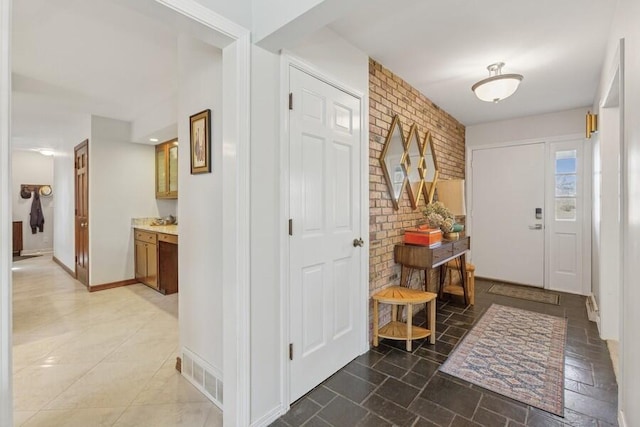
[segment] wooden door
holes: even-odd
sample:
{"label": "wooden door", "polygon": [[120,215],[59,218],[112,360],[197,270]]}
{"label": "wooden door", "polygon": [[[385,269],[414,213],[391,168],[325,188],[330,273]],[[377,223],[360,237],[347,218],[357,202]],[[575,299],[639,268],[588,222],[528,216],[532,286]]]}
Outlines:
{"label": "wooden door", "polygon": [[75,147],[75,243],[76,279],[86,286],[89,286],[89,182],[89,166],[88,139]]}
{"label": "wooden door", "polygon": [[361,197],[360,174],[360,100],[295,68],[291,68],[290,88],[292,95],[292,106],[290,114],[290,210],[292,221],[290,247],[290,290],[291,384],[290,401],[294,401],[358,356],[359,305],[360,269],[362,253],[360,234],[360,203]]}
{"label": "wooden door", "polygon": [[[473,246],[472,254],[477,276],[540,287],[544,287],[544,258],[545,172],[545,148],[543,143],[472,150],[472,200],[471,217]],[[539,219],[535,213],[539,209]]]}

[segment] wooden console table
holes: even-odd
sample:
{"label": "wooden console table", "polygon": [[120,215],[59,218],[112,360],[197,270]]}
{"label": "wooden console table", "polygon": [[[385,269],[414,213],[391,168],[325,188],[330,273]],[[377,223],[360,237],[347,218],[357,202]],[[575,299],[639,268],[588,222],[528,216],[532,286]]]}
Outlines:
{"label": "wooden console table", "polygon": [[439,298],[443,298],[444,278],[445,273],[444,269],[447,262],[458,257],[460,258],[460,272],[465,304],[469,305],[470,302],[466,282],[466,253],[470,248],[470,236],[465,236],[455,240],[443,240],[440,246],[432,248],[421,246],[402,244],[395,245],[394,250],[394,261],[401,265],[401,274],[400,285],[407,288],[411,269],[415,269],[424,271],[425,277],[425,291],[429,292],[429,286],[430,270],[440,267],[440,276],[438,290],[438,294]]}

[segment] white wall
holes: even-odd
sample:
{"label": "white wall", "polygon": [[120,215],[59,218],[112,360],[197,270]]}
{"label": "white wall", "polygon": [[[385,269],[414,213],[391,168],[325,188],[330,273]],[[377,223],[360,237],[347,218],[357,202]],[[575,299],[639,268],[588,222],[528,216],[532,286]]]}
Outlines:
{"label": "white wall", "polygon": [[[253,45],[252,54],[252,130],[251,153],[251,279],[251,422],[261,426],[289,402],[282,401],[281,389],[283,376],[282,365],[285,355],[281,340],[281,326],[282,306],[281,283],[289,272],[280,270],[280,232],[286,219],[280,217],[281,189],[280,148],[280,131],[287,109],[281,98],[288,88],[280,88],[280,57]],[[343,40],[333,32],[325,29],[318,32],[304,40],[289,53],[324,75],[368,96],[368,56]]]}
{"label": "white wall", "polygon": [[45,220],[43,232],[36,228],[36,233],[32,234],[30,223],[30,212],[34,198],[33,194],[30,199],[23,199],[20,195],[20,184],[54,185],[54,162],[53,157],[43,155],[33,151],[14,150],[12,154],[12,161],[13,221],[22,221],[23,243],[23,253],[28,254],[53,252],[54,211],[55,191],[53,196],[40,198],[43,215]]}
{"label": "white wall", "polygon": [[53,187],[55,200],[54,207],[54,256],[71,270],[75,272],[75,203],[74,199],[75,193],[74,183],[75,179],[74,162],[74,147],[91,136],[91,117],[87,115],[77,115],[74,119],[67,122],[63,132],[64,136],[55,151],[54,162],[54,183]]}
{"label": "white wall", "polygon": [[[179,164],[179,202],[178,209],[180,241],[179,250],[179,276],[180,290],[179,309],[180,345],[194,353],[218,372],[222,372],[223,349],[222,298],[222,154],[222,55],[221,50],[182,35],[178,42],[178,67],[179,85],[178,110]],[[212,142],[212,173],[190,175],[190,145],[189,116],[211,108]]]}
{"label": "white wall", "polygon": [[127,122],[93,116],[91,120],[91,137],[89,143],[89,221],[90,261],[89,270],[91,286],[122,281],[134,278],[134,258],[133,231],[131,227],[131,218],[159,216],[155,196],[155,147],[147,145],[130,143],[131,125]]}
{"label": "white wall", "polygon": [[589,108],[585,107],[576,109],[520,118],[474,125],[466,127],[466,147],[471,148],[486,145],[537,139],[542,141],[551,138],[584,133],[585,127],[585,115]]}
{"label": "white wall", "polygon": [[[637,24],[640,20],[640,3],[635,0],[619,0],[616,16],[611,26],[611,34],[605,62],[602,71],[601,88],[593,105],[599,105],[605,94],[612,64],[620,38],[624,38],[625,45],[624,56],[624,84],[623,97],[624,111],[623,115],[624,123],[623,177],[626,185],[623,195],[624,216],[622,234],[624,238],[624,273],[621,300],[620,377],[619,391],[620,425],[628,427],[640,425],[640,378],[640,342],[638,338],[637,327],[640,323],[640,312],[637,308],[637,303],[640,299],[640,206],[640,121],[636,118],[640,117],[640,59],[640,28]],[[602,252],[601,257],[609,256]]]}

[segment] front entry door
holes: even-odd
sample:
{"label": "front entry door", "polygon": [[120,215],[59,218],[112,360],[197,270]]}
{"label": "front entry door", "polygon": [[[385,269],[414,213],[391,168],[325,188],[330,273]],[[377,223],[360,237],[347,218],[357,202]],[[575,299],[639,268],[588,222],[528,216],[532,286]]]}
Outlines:
{"label": "front entry door", "polygon": [[361,109],[360,100],[291,66],[290,71],[290,88],[292,104],[290,111],[290,247],[290,336],[291,340],[290,401],[293,402],[358,356],[358,326],[362,320],[358,314],[358,300],[361,277],[360,264],[363,253],[360,243],[360,204],[361,196],[360,173],[360,119]]}
{"label": "front entry door", "polygon": [[549,215],[545,210],[545,143],[532,144],[473,150],[472,155],[472,254],[477,276],[540,287],[544,287],[544,215]]}
{"label": "front entry door", "polygon": [[89,285],[89,232],[88,225],[89,221],[88,210],[89,205],[88,200],[89,195],[88,178],[88,140],[86,140],[75,147],[75,252],[75,267],[77,280],[87,286]]}

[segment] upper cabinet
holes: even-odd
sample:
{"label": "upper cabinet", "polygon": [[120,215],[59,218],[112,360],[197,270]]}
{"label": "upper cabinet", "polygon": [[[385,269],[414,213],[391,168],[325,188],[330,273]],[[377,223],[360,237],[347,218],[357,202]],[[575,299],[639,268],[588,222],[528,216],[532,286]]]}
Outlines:
{"label": "upper cabinet", "polygon": [[156,199],[178,199],[178,140],[172,140],[156,145]]}

